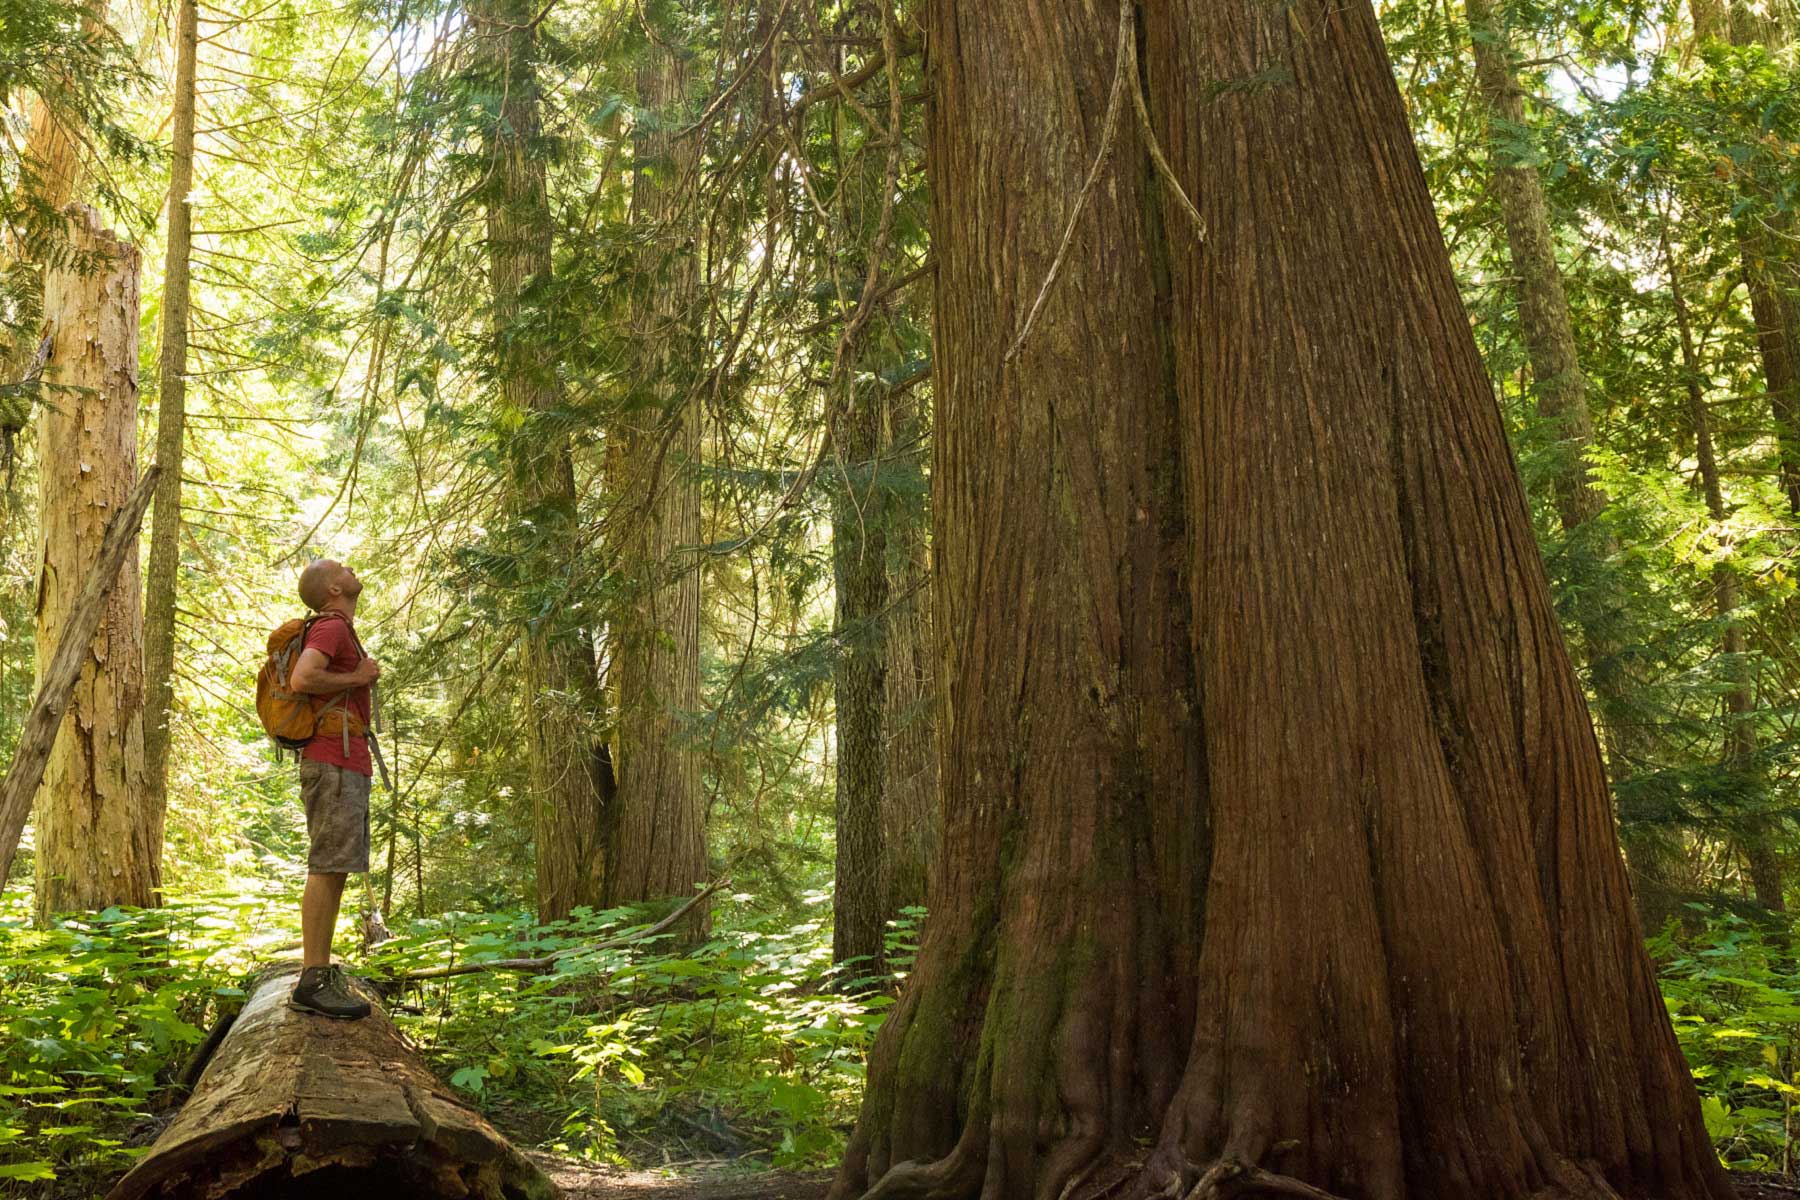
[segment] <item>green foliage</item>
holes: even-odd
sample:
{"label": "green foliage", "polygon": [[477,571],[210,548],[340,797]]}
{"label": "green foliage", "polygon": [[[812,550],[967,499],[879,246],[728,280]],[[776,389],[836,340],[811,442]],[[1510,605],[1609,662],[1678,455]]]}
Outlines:
{"label": "green foliage", "polygon": [[170,1084],[213,1020],[242,1001],[241,973],[257,944],[265,898],[257,895],[194,897],[155,911],[113,909],[39,930],[28,928],[28,895],[14,892],[0,909],[0,1196],[39,1195],[26,1185],[55,1179],[59,1194],[95,1195],[142,1151],[135,1143],[136,1123],[171,1100]]}
{"label": "green foliage", "polygon": [[[892,998],[882,993],[846,994],[843,975],[830,967],[829,895],[815,892],[801,921],[751,908],[751,896],[740,894],[722,905],[711,933],[696,941],[671,934],[613,949],[582,952],[582,946],[619,937],[641,919],[630,911],[580,912],[569,922],[538,928],[525,913],[450,914],[412,922],[369,963],[371,976],[401,974],[424,967],[563,954],[547,974],[492,971],[411,986],[398,1018],[444,1078],[536,1141],[566,1153],[620,1164],[655,1163],[673,1146],[687,1158],[752,1156],[777,1166],[823,1166],[842,1150],[843,1134],[860,1097],[864,1056]],[[911,936],[911,924],[894,932],[901,958]]]}
{"label": "green foliage", "polygon": [[[1786,1172],[1794,1166],[1795,1101],[1800,1098],[1800,969],[1785,938],[1735,915],[1712,916],[1695,932],[1684,934],[1676,924],[1650,942],[1661,964],[1663,993],[1678,1037],[1699,1088],[1706,1126],[1724,1161],[1735,1168]],[[1693,905],[1693,912],[1707,913],[1705,906]]]}

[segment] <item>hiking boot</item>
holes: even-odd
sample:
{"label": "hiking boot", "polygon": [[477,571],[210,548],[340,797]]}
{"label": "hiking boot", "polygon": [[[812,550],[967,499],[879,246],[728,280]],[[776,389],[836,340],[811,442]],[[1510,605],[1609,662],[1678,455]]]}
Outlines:
{"label": "hiking boot", "polygon": [[371,1011],[370,1004],[356,996],[345,982],[340,968],[335,965],[305,968],[290,998],[290,1008],[338,1019],[353,1020],[367,1017]]}

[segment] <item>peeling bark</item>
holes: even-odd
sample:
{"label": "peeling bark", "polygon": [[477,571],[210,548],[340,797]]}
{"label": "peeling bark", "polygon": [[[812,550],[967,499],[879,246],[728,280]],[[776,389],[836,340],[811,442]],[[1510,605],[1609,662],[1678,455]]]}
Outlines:
{"label": "peeling bark", "polygon": [[[40,680],[46,673],[112,515],[124,505],[137,482],[138,250],[101,228],[92,209],[71,208],[68,235],[73,260],[46,273],[45,298],[53,333],[45,402],[38,417],[40,544],[36,608],[36,657]],[[156,905],[162,821],[146,802],[143,774],[143,692],[140,587],[135,546],[110,593],[36,801],[36,908],[40,921],[55,912],[96,910],[117,904]]]}
{"label": "peeling bark", "polygon": [[[1632,912],[1598,748],[1555,617],[1515,469],[1455,284],[1372,10],[1366,1],[1183,0],[1114,12],[1059,0],[980,5],[929,4],[931,178],[938,285],[933,499],[938,667],[944,684],[943,847],[917,970],[873,1052],[869,1093],[836,1188],[839,1196],[1056,1197],[1075,1189],[1167,1196],[1269,1192],[1374,1198],[1726,1200],[1731,1192],[1711,1147]],[[1100,103],[1137,51],[1147,119],[1110,121]],[[1053,287],[1043,289],[1073,212],[1080,216]],[[1199,206],[1204,238],[1173,192],[1171,178]],[[1017,339],[1040,293],[1035,331]]]}

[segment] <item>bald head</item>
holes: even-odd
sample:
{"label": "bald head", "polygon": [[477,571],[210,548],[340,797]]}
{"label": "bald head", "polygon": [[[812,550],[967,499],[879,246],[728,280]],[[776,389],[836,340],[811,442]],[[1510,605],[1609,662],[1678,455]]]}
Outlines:
{"label": "bald head", "polygon": [[321,559],[312,562],[303,569],[299,578],[298,591],[303,602],[315,612],[331,608],[352,611],[362,586],[352,570],[335,560]]}

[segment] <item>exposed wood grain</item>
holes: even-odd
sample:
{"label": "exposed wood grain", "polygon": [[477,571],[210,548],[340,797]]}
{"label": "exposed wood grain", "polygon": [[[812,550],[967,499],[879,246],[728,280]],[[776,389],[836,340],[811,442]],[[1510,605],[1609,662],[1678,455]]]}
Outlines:
{"label": "exposed wood grain", "polygon": [[403,1195],[415,1197],[474,1197],[483,1200],[546,1200],[559,1194],[553,1184],[479,1115],[466,1107],[427,1070],[380,1007],[364,1021],[339,1022],[295,1011],[286,1005],[300,966],[288,963],[264,976],[196,1085],[192,1096],[146,1157],[108,1194],[108,1200],[205,1200],[271,1195]]}

